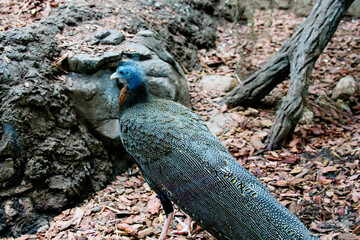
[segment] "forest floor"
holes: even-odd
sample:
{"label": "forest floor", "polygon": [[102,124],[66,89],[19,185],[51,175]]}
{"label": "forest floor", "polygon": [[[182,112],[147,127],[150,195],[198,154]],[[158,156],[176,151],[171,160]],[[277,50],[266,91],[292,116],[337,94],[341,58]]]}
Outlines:
{"label": "forest floor", "polygon": [[[203,90],[200,81],[202,76],[210,74],[225,75],[238,74],[241,80],[261,67],[280,47],[304,20],[289,11],[279,10],[255,10],[254,26],[230,24],[218,29],[217,49],[208,50],[200,50],[199,55],[203,69],[199,71],[186,72],[190,91],[193,110],[206,121],[219,114],[228,114],[232,118],[217,135],[232,154],[246,169],[265,183],[274,196],[302,220],[312,232],[323,239],[359,239],[360,229],[360,121],[359,92],[349,101],[334,101],[330,98],[332,90],[340,78],[350,75],[359,81],[360,77],[360,19],[342,21],[325,51],[321,54],[313,71],[306,106],[315,115],[311,121],[301,121],[296,128],[292,141],[281,150],[258,153],[263,147],[275,116],[279,100],[286,94],[290,81],[280,84],[263,100],[264,104],[257,108],[236,107],[232,109],[217,105],[216,101],[225,95],[225,92]],[[78,206],[64,211],[35,235],[25,235],[16,239],[158,239],[165,216],[159,201],[154,193],[145,182],[137,168],[133,166],[129,171],[119,176],[103,190],[96,193]],[[11,1],[8,7],[1,5],[1,31],[26,25],[48,15],[52,8],[65,2],[38,1],[37,5],[26,4]],[[196,225],[191,235],[193,239],[215,239]],[[185,235],[170,234],[168,239],[188,239]],[[181,229],[181,223],[174,221],[171,230]],[[184,221],[184,213],[177,211],[175,216]]]}

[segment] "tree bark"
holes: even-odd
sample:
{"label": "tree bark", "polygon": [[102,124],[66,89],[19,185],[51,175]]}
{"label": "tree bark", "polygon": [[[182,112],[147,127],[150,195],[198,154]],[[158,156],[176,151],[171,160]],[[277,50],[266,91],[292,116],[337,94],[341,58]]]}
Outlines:
{"label": "tree bark", "polygon": [[290,74],[290,87],[286,95],[272,127],[267,142],[267,149],[270,150],[279,148],[284,143],[290,139],[297,123],[302,116],[310,79],[311,73],[316,61],[330,40],[337,28],[343,16],[354,0],[319,0],[314,7],[310,14],[289,40],[285,42],[279,50],[262,68],[232,90],[220,103],[226,104],[230,107],[240,105],[253,105],[257,103],[273,89],[276,85],[284,80]]}

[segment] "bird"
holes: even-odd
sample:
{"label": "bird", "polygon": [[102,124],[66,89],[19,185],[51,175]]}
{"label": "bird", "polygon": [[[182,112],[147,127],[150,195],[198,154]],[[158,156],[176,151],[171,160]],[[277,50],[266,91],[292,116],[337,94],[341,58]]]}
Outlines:
{"label": "bird", "polygon": [[310,232],[301,221],[271,195],[268,189],[254,176],[249,172],[232,156],[224,145],[213,135],[209,131],[204,121],[187,107],[173,101],[152,96],[149,92],[145,71],[139,62],[129,60],[120,64],[110,79],[115,80],[120,91],[119,98],[120,137],[126,151],[133,157],[147,183],[155,192],[159,198],[166,215],[164,226],[159,239],[166,239],[168,229],[174,215],[173,204],[177,206],[217,239],[222,240],[285,239],[302,240],[319,239]]}

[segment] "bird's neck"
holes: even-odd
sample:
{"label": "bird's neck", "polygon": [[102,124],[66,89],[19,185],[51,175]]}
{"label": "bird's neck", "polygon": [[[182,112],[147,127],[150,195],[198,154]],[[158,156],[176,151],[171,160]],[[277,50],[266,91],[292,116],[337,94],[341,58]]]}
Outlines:
{"label": "bird's neck", "polygon": [[119,97],[119,105],[120,109],[124,109],[129,108],[139,103],[143,103],[147,101],[148,101],[149,97],[148,89],[146,83],[142,83],[135,86],[125,86],[121,89]]}

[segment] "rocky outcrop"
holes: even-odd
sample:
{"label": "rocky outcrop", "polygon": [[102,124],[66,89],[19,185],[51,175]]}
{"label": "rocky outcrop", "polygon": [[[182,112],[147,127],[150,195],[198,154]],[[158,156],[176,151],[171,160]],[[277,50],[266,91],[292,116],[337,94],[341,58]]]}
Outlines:
{"label": "rocky outcrop", "polygon": [[91,9],[84,7],[72,7],[64,6],[57,9],[51,16],[37,24],[0,34],[0,95],[1,101],[0,112],[0,235],[17,234],[35,231],[37,227],[46,223],[49,216],[72,204],[85,196],[90,192],[102,189],[116,172],[124,168],[124,163],[116,160],[109,154],[103,143],[90,133],[87,127],[79,121],[75,113],[72,102],[62,80],[52,78],[60,71],[52,65],[54,58],[59,56],[60,50],[57,46],[55,35],[61,32],[65,26],[73,26],[87,20],[98,18],[102,15]]}
{"label": "rocky outcrop", "polygon": [[[96,55],[81,54],[66,58],[62,55],[57,38],[64,29],[68,30],[84,21],[95,20],[103,17],[101,11],[82,6],[60,6],[50,16],[33,25],[0,34],[0,229],[0,236],[34,232],[38,227],[46,224],[53,214],[73,205],[93,192],[101,189],[128,166],[131,161],[122,147],[118,134],[117,103],[118,90],[109,79],[110,75],[122,61],[130,59],[139,61],[145,69],[152,94],[174,100],[189,107],[189,94],[182,69],[175,60],[182,61],[182,66],[193,68],[198,64],[196,53],[198,48],[207,48],[215,46],[216,30],[216,19],[220,15],[214,4],[217,0],[187,1],[177,5],[167,1],[159,2],[159,9],[165,9],[160,18],[167,24],[150,26],[145,18],[134,14],[128,14],[125,19],[126,10],[119,12],[119,25],[124,21],[130,21],[130,29],[106,29],[93,35],[89,42],[90,46],[108,45],[117,50]],[[136,35],[126,41],[121,31]],[[175,7],[173,11],[169,11],[169,6]],[[154,29],[154,32],[139,29]],[[147,1],[143,3],[154,4]]]}
{"label": "rocky outcrop", "polygon": [[[67,207],[71,206],[91,193],[101,189],[120,172],[124,171],[132,162],[123,149],[119,136],[118,103],[117,105],[119,91],[114,82],[109,80],[110,75],[122,61],[131,59],[139,61],[144,67],[148,78],[151,92],[155,95],[180,102],[186,106],[190,106],[189,94],[183,72],[179,65],[160,43],[156,35],[150,31],[140,31],[134,38],[123,41],[123,35],[116,31],[108,30],[93,37],[101,44],[122,44],[119,51],[109,52],[94,56],[83,54],[53,64],[54,60],[60,57],[60,50],[57,46],[55,35],[61,32],[65,26],[72,26],[84,21],[102,17],[96,11],[85,7],[60,7],[48,18],[37,24],[0,35],[0,87],[1,91],[0,122],[0,236],[32,232],[46,223],[52,215]],[[109,36],[113,36],[111,41],[105,41]],[[70,71],[69,75],[63,74],[64,70]]]}
{"label": "rocky outcrop", "polygon": [[121,26],[127,26],[122,30],[135,34],[141,29],[147,29],[151,30],[157,34],[161,42],[165,44],[166,50],[183,66],[189,70],[201,68],[197,54],[198,50],[203,48],[207,49],[215,47],[217,27],[223,23],[224,19],[233,20],[234,7],[231,3],[224,4],[228,1],[212,0],[187,0],[183,1],[173,0],[164,1],[142,1],[141,6],[145,8],[154,6],[159,10],[159,15],[155,17],[149,18],[144,17],[138,14],[133,14],[124,19],[122,16],[122,11],[119,12],[119,20]]}

